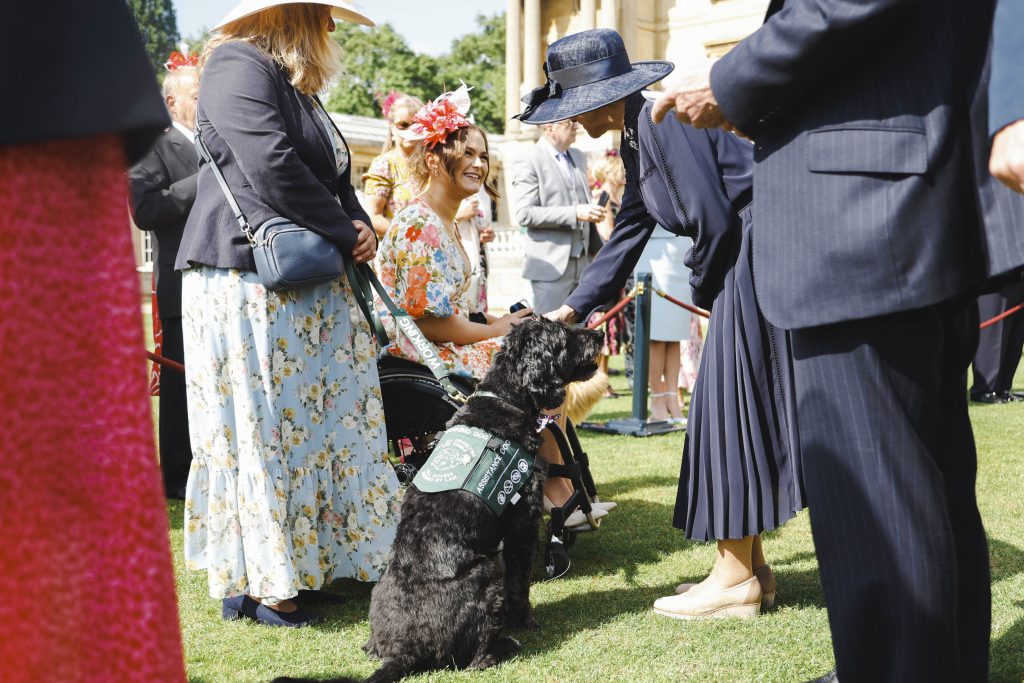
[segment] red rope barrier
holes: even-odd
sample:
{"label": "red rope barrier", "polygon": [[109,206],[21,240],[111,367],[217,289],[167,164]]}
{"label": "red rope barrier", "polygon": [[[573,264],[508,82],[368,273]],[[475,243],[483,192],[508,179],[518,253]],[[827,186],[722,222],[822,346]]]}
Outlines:
{"label": "red rope barrier", "polygon": [[637,295],[637,289],[635,288],[629,293],[611,309],[594,322],[590,323],[587,327],[592,330],[597,328],[613,317],[627,305]]}
{"label": "red rope barrier", "polygon": [[172,369],[181,373],[185,373],[185,366],[178,362],[156,354],[147,350],[145,353],[148,359],[165,367]]}
{"label": "red rope barrier", "polygon": [[710,318],[710,313],[704,310],[681,301],[673,297],[661,290],[652,287],[655,293],[673,303],[699,316],[706,318]]}
{"label": "red rope barrier", "polygon": [[980,324],[979,329],[983,329],[993,325],[1010,316],[1024,309],[1024,303],[1022,303]]}

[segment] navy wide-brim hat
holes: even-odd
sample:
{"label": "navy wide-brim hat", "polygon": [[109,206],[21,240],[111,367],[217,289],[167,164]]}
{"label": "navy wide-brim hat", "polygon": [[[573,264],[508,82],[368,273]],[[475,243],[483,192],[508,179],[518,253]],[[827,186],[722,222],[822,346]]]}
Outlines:
{"label": "navy wide-brim hat", "polygon": [[544,67],[548,82],[521,98],[527,109],[514,117],[524,123],[536,125],[564,120],[602,107],[622,99],[659,81],[673,71],[675,65],[666,61],[652,61],[630,62],[621,36],[612,29],[594,29],[563,37],[549,46]]}

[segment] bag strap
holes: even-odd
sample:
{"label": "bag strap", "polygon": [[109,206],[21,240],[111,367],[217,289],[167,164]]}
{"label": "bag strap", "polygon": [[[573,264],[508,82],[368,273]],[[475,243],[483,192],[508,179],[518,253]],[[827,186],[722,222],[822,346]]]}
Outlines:
{"label": "bag strap", "polygon": [[449,370],[440,357],[437,348],[421,331],[413,318],[405,311],[395,304],[384,287],[367,263],[356,267],[351,260],[346,259],[346,271],[361,309],[375,331],[379,328],[383,334],[382,346],[387,346],[390,342],[372,303],[372,289],[376,292],[394,319],[397,332],[404,335],[415,347],[423,364],[428,368],[450,397],[461,404],[467,399],[451,379]]}
{"label": "bag strap", "polygon": [[232,193],[218,165],[213,158],[202,136],[200,127],[197,123],[195,134],[195,144],[200,155],[210,166],[234,215],[242,231],[246,236],[251,245],[255,246],[256,242],[252,229]]}

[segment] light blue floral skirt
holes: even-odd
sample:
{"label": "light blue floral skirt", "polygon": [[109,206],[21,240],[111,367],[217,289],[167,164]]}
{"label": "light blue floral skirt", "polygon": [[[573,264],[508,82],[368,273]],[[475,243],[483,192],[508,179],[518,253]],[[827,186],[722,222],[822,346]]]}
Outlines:
{"label": "light blue floral skirt", "polygon": [[255,273],[195,266],[183,276],[183,320],[189,424],[193,455],[185,503],[185,560],[190,569],[207,569],[210,596],[220,598],[245,593],[276,602],[296,595],[298,589],[314,589],[342,576],[375,582],[387,563],[397,524],[402,489],[386,456],[384,416],[376,364],[376,344],[345,279],[294,292],[270,292],[258,283]]}

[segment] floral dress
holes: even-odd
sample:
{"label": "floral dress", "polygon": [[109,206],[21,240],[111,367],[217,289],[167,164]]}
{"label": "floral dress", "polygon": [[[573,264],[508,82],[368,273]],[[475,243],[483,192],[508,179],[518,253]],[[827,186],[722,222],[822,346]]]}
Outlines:
{"label": "floral dress", "polygon": [[[397,305],[416,318],[427,316],[442,318],[456,315],[468,318],[475,305],[470,287],[472,274],[462,248],[450,234],[438,215],[422,199],[415,199],[395,217],[389,230],[380,244],[378,264],[382,283]],[[467,345],[461,345],[450,342],[436,343],[440,357],[452,373],[479,379],[485,374],[501,344],[501,338],[494,338]],[[387,316],[386,320],[392,339],[398,339],[388,350],[393,354],[419,363],[420,359],[414,346],[403,335],[396,335],[392,319]]]}
{"label": "floral dress", "polygon": [[415,195],[417,189],[410,176],[407,161],[397,147],[386,153],[377,156],[372,162],[368,170],[362,177],[364,184],[363,193],[368,197],[383,197],[388,199],[382,215],[390,221],[408,205]]}
{"label": "floral dress", "polygon": [[[346,277],[295,291],[268,292],[255,273],[196,265],[183,274],[182,298],[187,400],[193,459],[185,495],[185,562],[190,569],[207,569],[210,596],[216,599],[244,593],[274,603],[295,596],[300,589],[316,589],[340,577],[376,582],[385,568],[396,533],[402,489],[387,456],[383,405],[376,364],[377,346]],[[334,144],[339,174],[349,165],[349,151],[322,108],[316,110]]]}

